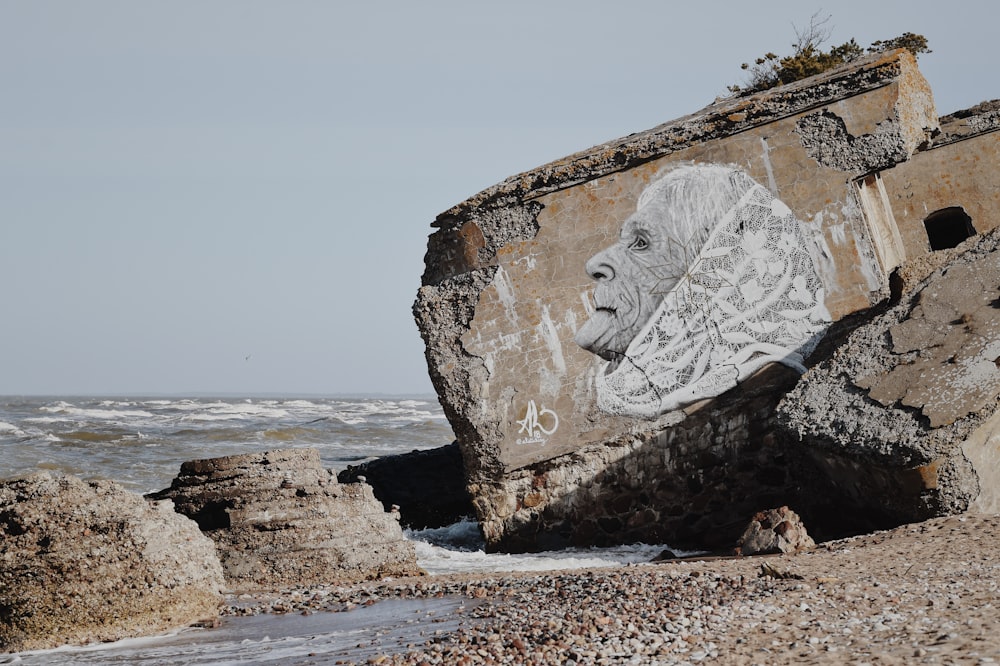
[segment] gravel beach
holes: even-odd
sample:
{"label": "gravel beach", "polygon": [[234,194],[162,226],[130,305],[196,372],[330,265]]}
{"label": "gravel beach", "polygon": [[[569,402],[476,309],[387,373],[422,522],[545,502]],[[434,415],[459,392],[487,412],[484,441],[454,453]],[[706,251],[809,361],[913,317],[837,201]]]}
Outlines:
{"label": "gravel beach", "polygon": [[[882,532],[821,544],[814,550],[793,555],[678,560],[616,568],[526,573],[445,575],[385,581],[346,588],[291,590],[266,600],[239,599],[226,612],[240,615],[267,612],[308,614],[323,610],[343,610],[392,598],[464,597],[459,622],[448,622],[446,631],[429,631],[425,641],[371,651],[361,663],[396,664],[934,664],[990,664],[1000,660],[1000,516],[965,515],[935,519]],[[314,663],[352,663],[345,660],[318,659]]]}

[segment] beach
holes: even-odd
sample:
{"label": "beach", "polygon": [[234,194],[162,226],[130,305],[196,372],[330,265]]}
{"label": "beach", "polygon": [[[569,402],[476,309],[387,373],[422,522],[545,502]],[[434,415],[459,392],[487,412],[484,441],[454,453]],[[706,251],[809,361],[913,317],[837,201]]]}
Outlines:
{"label": "beach", "polygon": [[[673,664],[696,663],[741,664],[988,664],[1000,659],[1000,517],[969,514],[942,518],[828,543],[800,554],[736,558],[695,556],[648,564],[664,547],[638,544],[612,549],[517,555],[485,554],[474,521],[409,533],[427,576],[371,582],[347,587],[313,586],[254,596],[229,595],[219,626],[115,643],[0,656],[0,663],[47,664],[369,664]],[[232,399],[107,400],[57,399],[7,400],[3,412],[9,473],[45,468],[121,480],[139,492],[166,486],[181,461],[214,453],[319,444],[332,468],[375,455],[446,443],[450,434],[439,408],[432,400],[352,400]]]}
{"label": "beach", "polygon": [[796,554],[733,558],[687,558],[654,563],[551,571],[448,573],[338,587],[298,588],[269,596],[230,596],[220,627],[189,630],[178,635],[16,656],[13,663],[36,664],[460,664],[989,664],[1000,661],[1000,561],[1000,516],[964,515],[934,519],[890,530],[821,544],[816,549]]}
{"label": "beach", "polygon": [[447,574],[366,584],[348,588],[297,590],[242,606],[242,612],[311,615],[329,610],[365,609],[404,600],[416,601],[439,600],[438,615],[421,630],[396,639],[379,636],[360,639],[351,652],[306,655],[293,663],[454,664],[988,664],[1000,661],[1000,516],[964,515],[934,519],[889,530],[827,543],[798,554],[732,558],[688,558],[641,565],[543,572]]}

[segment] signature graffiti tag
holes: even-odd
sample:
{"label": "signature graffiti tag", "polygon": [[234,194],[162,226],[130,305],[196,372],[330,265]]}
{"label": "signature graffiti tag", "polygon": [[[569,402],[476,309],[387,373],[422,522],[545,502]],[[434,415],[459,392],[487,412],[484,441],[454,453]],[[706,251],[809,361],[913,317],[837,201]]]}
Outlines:
{"label": "signature graffiti tag", "polygon": [[519,425],[518,435],[524,434],[526,437],[519,437],[516,441],[517,445],[536,444],[546,444],[547,436],[551,436],[557,429],[559,425],[558,415],[552,410],[547,408],[542,404],[540,410],[534,400],[529,400],[524,418],[515,422]]}

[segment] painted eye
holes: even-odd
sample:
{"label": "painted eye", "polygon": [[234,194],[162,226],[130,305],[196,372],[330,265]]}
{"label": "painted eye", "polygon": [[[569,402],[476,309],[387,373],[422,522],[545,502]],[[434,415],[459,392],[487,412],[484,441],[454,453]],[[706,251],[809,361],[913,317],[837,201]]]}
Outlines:
{"label": "painted eye", "polygon": [[650,246],[647,240],[641,236],[637,236],[632,242],[629,246],[629,249],[640,251],[646,250]]}

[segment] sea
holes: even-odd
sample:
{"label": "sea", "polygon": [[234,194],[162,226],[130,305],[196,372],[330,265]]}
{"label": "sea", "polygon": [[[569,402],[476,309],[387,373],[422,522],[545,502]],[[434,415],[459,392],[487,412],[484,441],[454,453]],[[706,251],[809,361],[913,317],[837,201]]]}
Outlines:
{"label": "sea", "polygon": [[[443,411],[434,395],[263,396],[0,396],[0,480],[41,470],[93,479],[109,479],[140,495],[168,487],[184,461],[294,447],[316,447],[325,467],[337,470],[382,456],[445,446],[455,439]],[[220,628],[186,630],[175,634],[92,646],[0,655],[0,664],[140,664],[151,666],[174,664],[314,664],[363,662],[376,655],[420,643],[426,629],[441,633],[463,621],[463,599],[382,602],[347,613],[326,613],[308,617],[268,616],[225,618]],[[447,527],[405,532],[415,547],[419,565],[431,574],[549,570],[645,563],[669,546],[662,544],[637,544],[605,549],[578,549],[520,555],[486,553],[476,521],[470,515]]]}

